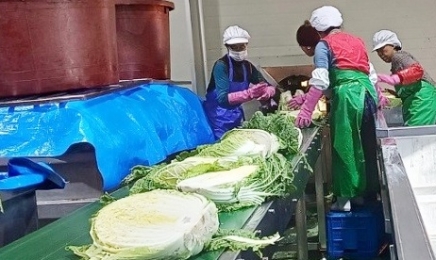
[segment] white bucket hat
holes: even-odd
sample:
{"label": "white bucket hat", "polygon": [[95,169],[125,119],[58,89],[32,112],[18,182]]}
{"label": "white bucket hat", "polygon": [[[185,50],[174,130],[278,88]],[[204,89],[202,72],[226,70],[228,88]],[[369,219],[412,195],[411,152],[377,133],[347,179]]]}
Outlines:
{"label": "white bucket hat", "polygon": [[313,11],[310,20],[311,25],[318,31],[320,32],[324,32],[325,31],[331,27],[338,27],[342,25],[343,21],[342,15],[338,9],[332,6],[323,6]]}
{"label": "white bucket hat", "polygon": [[236,26],[231,26],[226,29],[223,34],[223,43],[229,45],[243,43],[248,43],[248,40],[251,38],[247,31],[235,25]]}
{"label": "white bucket hat", "polygon": [[376,32],[373,37],[373,51],[375,51],[387,45],[392,45],[395,47],[402,47],[402,45],[400,41],[395,33],[389,30],[381,30],[377,32]]}

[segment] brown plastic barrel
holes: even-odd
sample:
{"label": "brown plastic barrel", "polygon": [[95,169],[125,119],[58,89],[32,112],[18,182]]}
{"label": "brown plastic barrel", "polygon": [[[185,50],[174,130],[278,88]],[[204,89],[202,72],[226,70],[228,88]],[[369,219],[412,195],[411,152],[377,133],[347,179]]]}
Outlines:
{"label": "brown plastic barrel", "polygon": [[91,88],[119,82],[115,27],[115,5],[114,0],[1,0],[0,5],[0,97],[8,97],[64,91],[74,89]]}
{"label": "brown plastic barrel", "polygon": [[116,0],[116,22],[118,53],[120,75],[120,79],[124,80],[144,78],[163,79],[170,79],[170,41],[169,12],[174,9],[174,4],[168,1],[152,0]]}

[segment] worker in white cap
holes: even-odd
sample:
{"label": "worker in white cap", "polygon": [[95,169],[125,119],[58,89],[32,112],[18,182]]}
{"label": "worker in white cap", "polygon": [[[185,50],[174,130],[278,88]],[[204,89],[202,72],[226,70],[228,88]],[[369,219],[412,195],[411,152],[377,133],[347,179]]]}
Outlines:
{"label": "worker in white cap", "polygon": [[423,68],[417,60],[409,53],[402,50],[402,45],[395,32],[387,30],[381,30],[376,32],[373,38],[373,51],[376,51],[380,58],[384,61],[391,64],[391,75],[378,74],[379,81],[394,86],[398,96],[401,98],[403,107],[402,106],[404,124],[407,126],[432,125],[436,123],[436,95],[435,82]]}
{"label": "worker in white cap", "polygon": [[250,37],[247,31],[237,26],[230,26],[224,31],[223,38],[223,43],[226,48],[227,52],[224,56],[215,62],[208,87],[204,107],[216,139],[219,139],[226,132],[241,125],[244,118],[244,113],[242,107],[243,103],[253,100],[258,100],[264,103],[268,101],[274,96],[276,92],[275,88],[267,84],[265,79],[252,63],[246,60],[247,56],[247,47]]}
{"label": "worker in white cap", "polygon": [[370,63],[364,42],[359,38],[341,30],[343,20],[342,15],[337,8],[330,6],[324,6],[313,11],[310,20],[311,25],[317,30],[321,37],[320,42],[315,46],[314,61],[315,68],[309,81],[310,87],[309,91],[305,96],[305,100],[296,119],[296,127],[308,127],[311,123],[311,117],[315,107],[323,92],[328,89],[332,90],[330,114],[330,118],[332,145],[332,159],[333,191],[337,201],[332,205],[332,210],[342,210],[347,211],[351,209],[351,201],[362,203],[364,198],[373,199],[377,197],[378,187],[376,156],[375,116],[377,108],[378,95],[374,86],[378,78]]}
{"label": "worker in white cap", "polygon": [[[298,43],[305,54],[310,57],[313,57],[316,45],[318,44],[321,38],[318,32],[310,23],[307,19],[298,29],[296,34],[296,38]],[[387,106],[389,102],[387,98],[383,96],[381,92],[381,87],[377,83],[377,75],[371,62],[370,65],[370,79],[374,86],[377,86],[377,90],[379,98],[379,108],[383,108]],[[289,107],[292,109],[300,109],[305,100],[305,94],[298,94],[292,98],[289,103]],[[329,100],[331,96],[331,89],[327,89],[323,91],[324,96]]]}

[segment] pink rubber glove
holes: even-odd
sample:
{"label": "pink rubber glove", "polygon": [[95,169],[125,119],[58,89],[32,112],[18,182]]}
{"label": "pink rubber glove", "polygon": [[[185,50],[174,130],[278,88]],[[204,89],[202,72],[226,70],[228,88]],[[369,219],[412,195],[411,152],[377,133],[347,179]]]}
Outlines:
{"label": "pink rubber glove", "polygon": [[246,90],[234,92],[228,94],[228,100],[229,104],[234,105],[241,104],[252,100],[256,98],[259,98],[264,94],[265,90],[268,86],[268,84],[264,83],[258,83],[260,84],[253,85]]}
{"label": "pink rubber glove", "polygon": [[378,107],[382,109],[389,105],[389,100],[383,95],[382,90],[379,83],[377,82],[375,85],[375,87],[377,92],[378,98]]}
{"label": "pink rubber glove", "polygon": [[310,126],[312,119],[312,114],[320,98],[322,97],[323,93],[322,91],[312,86],[313,87],[310,87],[309,91],[306,95],[306,99],[301,108],[300,112],[297,117],[295,121],[295,126],[301,128],[307,127]]}
{"label": "pink rubber glove", "polygon": [[383,82],[388,84],[392,86],[398,85],[401,81],[399,76],[396,74],[389,75],[383,74],[378,74],[378,80],[379,82]]}
{"label": "pink rubber glove", "polygon": [[256,99],[260,101],[267,100],[271,99],[275,94],[276,93],[276,89],[274,87],[270,86],[269,86],[265,88],[264,89],[263,88],[264,92],[259,98]]}
{"label": "pink rubber glove", "polygon": [[236,105],[244,103],[252,100],[251,94],[250,91],[246,90],[242,90],[244,91],[233,92],[228,94],[228,100],[229,104],[234,105]]}
{"label": "pink rubber glove", "polygon": [[265,90],[268,86],[268,84],[263,82],[261,83],[255,84],[250,86],[248,89],[248,90],[252,96],[252,98],[260,98],[265,92]]}
{"label": "pink rubber glove", "polygon": [[306,94],[302,94],[294,97],[289,101],[288,106],[290,108],[296,110],[300,108],[302,106],[306,99]]}

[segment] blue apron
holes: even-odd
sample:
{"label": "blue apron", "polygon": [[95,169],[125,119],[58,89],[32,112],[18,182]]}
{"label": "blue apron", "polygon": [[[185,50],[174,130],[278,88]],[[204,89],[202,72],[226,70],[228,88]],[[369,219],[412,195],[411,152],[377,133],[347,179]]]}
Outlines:
{"label": "blue apron", "polygon": [[[231,108],[224,108],[218,104],[216,89],[206,94],[206,99],[203,105],[210,124],[216,139],[220,139],[224,133],[228,131],[241,125],[241,124],[244,119],[244,113],[241,105],[232,106]],[[243,75],[244,79],[243,82],[237,82],[233,81],[234,74],[232,61],[228,55],[227,55],[229,66],[229,93],[231,93],[246,90],[248,89],[249,85],[246,68],[243,63]]]}

